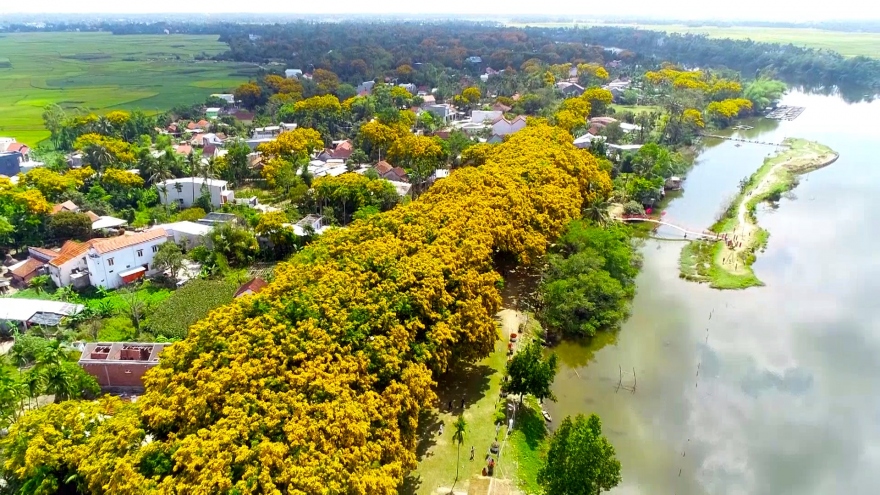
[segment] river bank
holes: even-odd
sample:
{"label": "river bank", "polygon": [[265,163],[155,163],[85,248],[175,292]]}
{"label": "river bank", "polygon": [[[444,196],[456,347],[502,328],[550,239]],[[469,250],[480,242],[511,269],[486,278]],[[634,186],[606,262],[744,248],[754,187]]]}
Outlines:
{"label": "river bank", "polygon": [[784,193],[796,187],[799,176],[831,164],[838,158],[838,154],[830,148],[816,142],[799,139],[788,138],[782,143],[786,148],[774,156],[766,158],[762,166],[746,180],[741,183],[739,194],[733,198],[723,216],[711,227],[712,231],[725,236],[725,241],[701,241],[691,243],[682,250],[680,265],[681,277],[689,280],[709,283],[711,287],[721,289],[740,289],[764,285],[755,275],[752,269],[756,253],[765,247],[770,233],[758,225],[755,213],[757,205],[765,201],[778,201]]}

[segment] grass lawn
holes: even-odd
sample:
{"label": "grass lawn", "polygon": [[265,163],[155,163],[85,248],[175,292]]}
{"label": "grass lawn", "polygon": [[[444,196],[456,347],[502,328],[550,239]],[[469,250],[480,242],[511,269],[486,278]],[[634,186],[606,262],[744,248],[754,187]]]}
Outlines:
{"label": "grass lawn", "polygon": [[[455,487],[456,491],[467,492],[470,478],[481,473],[485,456],[495,438],[494,412],[500,397],[498,393],[506,363],[507,340],[498,339],[492,354],[478,364],[448,373],[446,377],[442,377],[437,392],[441,407],[424,413],[420,421],[420,440],[417,450],[419,462],[417,470],[409,474],[400,490],[400,494],[436,494],[439,487],[451,488],[456,474],[457,446],[453,441],[454,423],[461,412],[460,403],[463,396],[466,402],[464,417],[468,424],[464,442],[461,447],[459,480]],[[475,460],[469,461],[471,445],[475,447]],[[445,426],[442,436],[437,434],[441,422]],[[452,411],[448,406],[450,399],[454,402]],[[504,435],[503,428],[499,438]]]}
{"label": "grass lawn", "polygon": [[517,418],[518,423],[510,437],[506,452],[506,464],[513,463],[519,488],[527,494],[541,493],[541,489],[537,482],[538,471],[543,464],[549,445],[548,431],[538,403],[534,398],[529,397],[524,402],[524,406],[519,411]]}
{"label": "grass lawn", "polygon": [[0,55],[9,62],[0,64],[0,135],[13,137],[33,147],[50,135],[44,128],[41,115],[45,105],[55,103],[67,109],[86,108],[100,113],[115,109],[141,109],[149,113],[157,113],[178,105],[188,105],[201,102],[211,93],[230,91],[255,73],[256,67],[248,64],[194,60],[195,55],[216,55],[227,48],[216,36],[198,35],[113,35],[109,33],[15,33],[0,35]]}
{"label": "grass lawn", "polygon": [[621,23],[615,24],[573,21],[567,22],[533,23],[517,23],[508,25],[519,27],[527,26],[557,28],[564,27],[577,27],[584,28],[593,26],[610,25],[668,32],[702,34],[715,38],[748,39],[758,42],[780,43],[834,51],[848,57],[861,55],[876,58],[880,55],[880,33],[858,33],[805,28],[781,28],[736,26],[730,27],[708,26],[688,26],[679,24],[659,25]]}
{"label": "grass lawn", "polygon": [[[95,288],[90,288],[78,294],[77,298],[71,302],[82,304],[92,307],[96,307],[103,304],[109,304],[114,310],[123,307],[124,302],[121,295],[116,291],[110,291],[103,293],[98,292]],[[157,305],[172,295],[171,290],[154,286],[150,284],[146,284],[137,291],[152,305]],[[56,298],[54,296],[54,291],[46,291],[38,292],[34,289],[29,288],[17,292],[9,297],[16,298],[21,298],[51,300]]]}
{"label": "grass lawn", "polygon": [[[449,373],[446,380],[441,379],[438,394],[441,406],[439,410],[427,411],[420,419],[420,442],[417,449],[419,464],[417,470],[409,474],[400,490],[400,494],[439,494],[438,489],[443,488],[444,495],[449,492],[456,475],[457,446],[453,441],[454,428],[453,424],[461,412],[460,401],[464,394],[466,402],[464,417],[468,424],[465,440],[461,447],[459,480],[455,485],[455,492],[486,494],[488,487],[487,479],[480,477],[486,455],[496,438],[495,420],[497,410],[502,418],[506,402],[499,395],[501,382],[506,366],[507,340],[508,327],[502,334],[492,354],[477,365]],[[524,408],[518,412],[515,427],[503,447],[501,456],[493,455],[498,461],[493,493],[504,493],[515,484],[526,493],[538,493],[537,474],[547,447],[547,429],[536,400],[527,396]],[[526,337],[542,333],[540,325],[533,317],[529,316],[525,332]],[[506,427],[502,426],[497,437],[500,444],[505,441]],[[475,460],[470,460],[470,448],[475,446]],[[444,425],[443,435],[437,435],[441,421]],[[449,399],[454,401],[453,408],[449,409]],[[506,324],[517,321],[508,319]]]}
{"label": "grass lawn", "polygon": [[788,44],[813,48],[836,51],[847,57],[864,56],[877,58],[880,53],[880,33],[865,33],[843,32],[804,28],[725,27],[711,26],[659,25],[639,25],[634,27],[653,30],[682,33],[704,34],[713,38],[750,39],[757,42],[764,42]]}

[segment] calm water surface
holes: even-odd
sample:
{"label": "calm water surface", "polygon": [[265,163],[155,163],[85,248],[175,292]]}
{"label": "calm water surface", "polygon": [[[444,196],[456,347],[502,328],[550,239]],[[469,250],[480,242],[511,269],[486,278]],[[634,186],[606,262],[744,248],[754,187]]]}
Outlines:
{"label": "calm water surface", "polygon": [[[549,408],[555,418],[578,413],[598,413],[623,465],[623,482],[612,494],[743,494],[880,494],[880,258],[876,255],[880,234],[870,216],[880,208],[880,103],[849,105],[834,97],[791,94],[783,103],[804,106],[808,109],[794,122],[761,121],[742,136],[776,143],[789,136],[818,140],[841,153],[837,163],[803,177],[798,188],[775,209],[764,208],[758,221],[771,232],[769,245],[753,267],[766,286],[738,292],[717,290],[678,279],[678,262],[682,241],[647,241],[632,315],[617,336],[608,336],[590,345],[567,343],[557,348],[563,364],[553,390],[560,400]],[[688,176],[683,196],[668,206],[666,218],[695,230],[711,226],[725,197],[733,196],[740,179],[751,174],[774,147],[758,145],[735,146],[727,141],[708,146]],[[618,382],[636,391],[617,390]]]}

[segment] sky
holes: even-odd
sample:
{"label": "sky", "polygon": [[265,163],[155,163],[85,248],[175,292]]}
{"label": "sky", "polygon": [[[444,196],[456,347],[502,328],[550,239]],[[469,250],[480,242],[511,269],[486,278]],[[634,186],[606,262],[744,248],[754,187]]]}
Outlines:
{"label": "sky", "polygon": [[624,15],[686,19],[748,19],[791,22],[836,19],[867,19],[880,17],[880,7],[873,1],[849,0],[740,0],[735,3],[700,0],[628,0],[624,2],[586,2],[582,0],[559,0],[551,3],[553,10],[548,12],[547,4],[537,1],[476,2],[472,0],[445,0],[434,2],[406,2],[383,0],[336,0],[331,3],[298,1],[284,2],[256,2],[252,4],[238,0],[213,0],[195,3],[176,0],[157,0],[122,2],[118,0],[96,0],[82,1],[60,0],[30,0],[5,6],[6,13],[124,13],[247,13],[328,14],[351,13],[366,14],[439,14],[460,15],[491,14],[500,16],[534,14],[590,16]]}

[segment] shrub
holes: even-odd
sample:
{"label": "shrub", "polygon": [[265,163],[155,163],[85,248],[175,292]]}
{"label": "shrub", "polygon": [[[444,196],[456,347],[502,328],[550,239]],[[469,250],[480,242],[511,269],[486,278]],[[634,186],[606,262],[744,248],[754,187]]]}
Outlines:
{"label": "shrub", "polygon": [[624,213],[627,215],[644,215],[645,211],[644,207],[637,201],[628,201],[624,206]]}
{"label": "shrub", "polygon": [[146,326],[152,334],[169,339],[178,339],[185,338],[189,328],[192,324],[206,316],[213,309],[231,301],[237,288],[235,284],[224,281],[198,280],[192,280],[184,286],[176,291],[156,309],[148,319]]}
{"label": "shrub", "polygon": [[125,316],[116,316],[103,320],[103,326],[98,330],[97,336],[99,341],[107,341],[111,342],[122,341],[130,341],[134,336],[136,332],[129,318]]}

